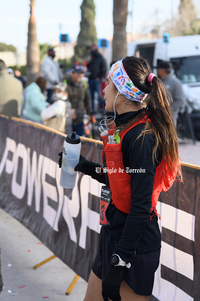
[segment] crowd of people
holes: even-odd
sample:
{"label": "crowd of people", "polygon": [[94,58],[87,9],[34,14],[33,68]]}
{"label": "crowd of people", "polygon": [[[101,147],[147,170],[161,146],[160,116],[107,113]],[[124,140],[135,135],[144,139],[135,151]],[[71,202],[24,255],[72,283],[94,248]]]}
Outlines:
{"label": "crowd of people", "polygon": [[[101,83],[104,82],[107,70],[106,61],[99,51],[96,45],[91,45],[91,52],[84,65],[76,62],[69,73],[63,73],[58,63],[54,60],[56,54],[53,48],[49,49],[47,55],[41,64],[41,75],[33,82],[26,87],[26,78],[22,75],[21,71],[18,67],[14,71],[10,68],[7,68],[4,62],[0,59],[0,88],[1,92],[0,103],[0,113],[11,117],[14,116],[43,124],[63,132],[67,134],[74,130],[81,136],[85,135],[85,129],[83,121],[85,114],[89,114],[97,108],[104,108],[104,102],[101,96]],[[89,79],[85,77],[86,70],[89,75]],[[95,96],[97,100],[96,107],[94,105]]]}
{"label": "crowd of people", "polygon": [[[7,68],[4,62],[0,59],[0,113],[10,116],[16,116],[43,124],[68,134],[72,129],[82,136],[86,134],[83,120],[85,115],[99,109],[102,110],[105,106],[105,102],[103,98],[103,90],[106,85],[107,67],[106,60],[99,51],[96,45],[92,45],[90,54],[83,65],[77,62],[71,69],[70,73],[63,74],[58,63],[54,60],[56,54],[53,48],[49,49],[47,55],[41,65],[41,75],[32,83],[26,88],[26,78],[22,75],[21,71],[18,67],[14,71],[10,68]],[[169,62],[162,61],[158,67],[158,75],[172,98],[173,102],[170,103],[174,122],[176,127],[179,111],[185,106],[186,102],[181,83],[174,74],[172,66]],[[87,70],[88,77],[85,76]],[[50,117],[47,120],[45,116]],[[8,88],[12,86],[12,89]],[[63,101],[64,105],[61,105]]]}

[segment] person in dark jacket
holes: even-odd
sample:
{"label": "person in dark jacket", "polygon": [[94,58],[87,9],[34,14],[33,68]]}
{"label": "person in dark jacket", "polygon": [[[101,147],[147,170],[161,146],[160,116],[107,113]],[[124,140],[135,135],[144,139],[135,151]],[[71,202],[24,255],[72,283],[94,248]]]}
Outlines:
{"label": "person in dark jacket", "polygon": [[66,78],[67,82],[67,86],[68,98],[71,103],[72,113],[72,129],[74,132],[75,130],[78,135],[83,136],[84,134],[84,130],[83,117],[85,113],[89,113],[91,109],[91,99],[89,90],[87,82],[83,81],[84,69],[84,67],[80,64],[75,64],[72,69],[70,75]]}
{"label": "person in dark jacket", "polygon": [[132,301],[147,301],[152,292],[154,281],[154,275],[159,263],[161,240],[161,236],[158,224],[158,216],[156,205],[160,192],[168,190],[172,186],[177,174],[182,180],[177,136],[164,86],[158,77],[153,74],[147,61],[141,58],[133,57],[127,57],[115,63],[111,68],[107,80],[107,86],[104,90],[105,96],[105,109],[109,112],[114,112],[114,119],[117,127],[112,130],[107,129],[104,122],[104,131],[101,137],[104,143],[103,154],[103,166],[87,160],[81,156],[78,164],[74,169],[88,175],[106,185],[102,191],[110,201],[106,208],[105,201],[101,208],[100,219],[102,226],[100,234],[99,250],[93,264],[84,301],[106,301],[110,300],[117,301],[121,300]]}
{"label": "person in dark jacket", "polygon": [[91,54],[90,59],[87,66],[89,74],[89,85],[92,102],[92,108],[93,112],[95,108],[94,102],[95,94],[96,91],[98,97],[99,107],[100,108],[102,108],[102,100],[100,94],[100,88],[101,80],[102,82],[105,78],[107,69],[106,62],[103,56],[100,54],[96,45],[92,45],[91,50]]}
{"label": "person in dark jacket", "polygon": [[20,69],[16,68],[14,70],[14,74],[15,78],[16,78],[21,81],[23,88],[24,90],[26,86],[26,81],[24,76],[22,74]]}
{"label": "person in dark jacket", "polygon": [[170,103],[170,105],[175,126],[177,126],[178,113],[180,112],[181,108],[185,107],[186,103],[186,98],[183,91],[182,82],[176,77],[172,68],[172,64],[170,62],[162,61],[158,66],[158,74],[167,90],[169,91],[172,98],[173,102]]}

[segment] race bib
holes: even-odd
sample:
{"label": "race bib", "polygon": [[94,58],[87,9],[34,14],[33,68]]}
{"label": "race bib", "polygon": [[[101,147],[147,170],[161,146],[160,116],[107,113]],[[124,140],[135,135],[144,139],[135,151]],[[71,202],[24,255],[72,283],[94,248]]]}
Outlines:
{"label": "race bib", "polygon": [[108,223],[106,216],[106,211],[111,200],[111,193],[109,189],[105,186],[102,186],[101,192],[100,205],[100,224],[103,225],[107,225]]}

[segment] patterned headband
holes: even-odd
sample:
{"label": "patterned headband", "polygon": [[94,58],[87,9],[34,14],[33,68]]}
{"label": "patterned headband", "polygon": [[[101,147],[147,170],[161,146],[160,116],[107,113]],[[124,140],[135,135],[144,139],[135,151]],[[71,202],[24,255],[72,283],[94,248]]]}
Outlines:
{"label": "patterned headband", "polygon": [[147,95],[148,94],[146,94],[138,89],[133,83],[126,72],[123,65],[122,60],[120,60],[113,64],[109,72],[109,75],[114,84],[120,93],[124,95],[127,98],[133,101],[143,102],[143,101]]}

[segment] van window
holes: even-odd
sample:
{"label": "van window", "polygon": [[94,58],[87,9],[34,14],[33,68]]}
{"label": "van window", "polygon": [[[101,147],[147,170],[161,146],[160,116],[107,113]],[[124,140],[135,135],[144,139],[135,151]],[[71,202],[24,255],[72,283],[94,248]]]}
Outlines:
{"label": "van window", "polygon": [[137,45],[135,52],[135,55],[143,58],[148,60],[149,63],[152,68],[153,66],[153,61],[154,57],[155,45],[150,44],[152,45],[147,44],[149,45]]}
{"label": "van window", "polygon": [[189,57],[171,58],[170,60],[173,65],[174,71],[176,75],[182,82],[183,83],[189,83],[200,82],[200,56],[191,56]]}

